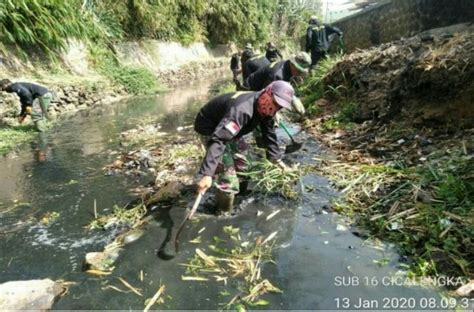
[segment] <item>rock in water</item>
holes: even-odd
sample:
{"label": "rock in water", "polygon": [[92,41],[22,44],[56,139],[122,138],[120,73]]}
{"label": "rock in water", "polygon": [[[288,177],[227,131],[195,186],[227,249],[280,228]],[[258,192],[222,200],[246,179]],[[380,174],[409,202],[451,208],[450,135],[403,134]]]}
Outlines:
{"label": "rock in water", "polygon": [[46,278],[42,280],[16,281],[7,282],[0,285],[0,310],[50,310],[53,304],[64,291],[64,287],[59,283]]}

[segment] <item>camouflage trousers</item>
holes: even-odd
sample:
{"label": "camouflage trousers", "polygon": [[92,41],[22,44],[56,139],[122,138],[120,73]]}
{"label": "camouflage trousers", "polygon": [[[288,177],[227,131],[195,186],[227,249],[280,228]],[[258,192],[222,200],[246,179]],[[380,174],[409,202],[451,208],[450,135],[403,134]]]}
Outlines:
{"label": "camouflage trousers", "polygon": [[48,126],[46,121],[49,120],[48,109],[52,96],[49,92],[38,98],[33,101],[31,117],[33,122],[34,122],[35,126],[38,131],[42,132],[46,130]]}
{"label": "camouflage trousers", "polygon": [[[247,168],[247,154],[249,146],[248,145],[243,138],[239,138],[227,143],[223,154],[220,160],[214,176],[214,186],[224,192],[234,194],[239,193],[240,187],[240,183],[238,175],[238,172],[244,172]],[[206,147],[210,136],[201,136],[201,141]]]}

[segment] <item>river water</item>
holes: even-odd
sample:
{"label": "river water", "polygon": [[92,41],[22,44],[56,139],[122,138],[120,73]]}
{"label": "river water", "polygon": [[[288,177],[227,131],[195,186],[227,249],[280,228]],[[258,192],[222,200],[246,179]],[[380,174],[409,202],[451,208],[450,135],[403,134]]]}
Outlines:
{"label": "river water", "polygon": [[[310,175],[303,178],[305,186],[302,202],[288,202],[279,198],[261,199],[250,196],[246,208],[235,218],[207,217],[189,225],[182,234],[180,252],[174,259],[166,261],[156,256],[157,250],[172,227],[177,227],[186,210],[182,207],[157,212],[152,220],[144,228],[145,234],[138,240],[126,246],[115,265],[113,275],[97,276],[83,272],[83,261],[87,252],[100,251],[112,240],[115,233],[108,231],[90,231],[85,227],[93,217],[94,200],[100,214],[109,213],[115,204],[122,206],[135,198],[126,191],[132,187],[150,182],[152,177],[105,176],[102,168],[116,159],[112,152],[119,149],[119,137],[121,132],[135,127],[138,122],[150,117],[159,117],[164,131],[173,131],[178,127],[192,124],[194,114],[206,100],[211,81],[205,81],[152,97],[135,98],[66,117],[51,131],[36,138],[34,142],[21,146],[14,152],[0,160],[0,251],[0,283],[9,281],[48,278],[75,282],[67,294],[54,304],[54,309],[143,309],[146,298],[152,298],[160,284],[165,284],[167,297],[164,304],[156,307],[162,309],[219,309],[232,298],[222,293],[223,283],[213,282],[181,281],[185,268],[178,264],[188,262],[196,247],[205,250],[214,236],[222,236],[222,226],[232,225],[239,228],[241,233],[257,233],[265,237],[278,230],[274,255],[275,264],[267,264],[261,273],[284,292],[280,294],[268,294],[263,297],[271,303],[264,309],[356,309],[361,302],[374,309],[410,307],[430,298],[440,299],[437,291],[414,286],[400,286],[404,279],[394,278],[399,266],[398,255],[389,248],[358,237],[351,233],[344,218],[330,211],[330,200],[338,195],[325,178]],[[314,153],[319,153],[319,144],[312,139],[308,139],[303,150],[291,156],[290,160],[310,161]],[[122,293],[105,286],[110,285],[127,290],[117,277],[122,278],[141,290],[143,297],[132,292]],[[204,227],[199,246],[187,243]],[[281,211],[268,221],[266,217],[277,210]],[[230,286],[225,286],[231,295],[238,292]],[[256,211],[263,212],[257,218]]]}

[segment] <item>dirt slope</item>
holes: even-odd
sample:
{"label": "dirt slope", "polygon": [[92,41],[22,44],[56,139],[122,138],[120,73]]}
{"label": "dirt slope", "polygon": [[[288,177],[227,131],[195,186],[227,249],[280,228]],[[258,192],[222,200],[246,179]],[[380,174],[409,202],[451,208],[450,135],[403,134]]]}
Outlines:
{"label": "dirt slope", "polygon": [[456,31],[449,29],[441,29],[424,33],[408,39],[404,39],[350,54],[337,64],[325,79],[326,85],[337,86],[345,86],[358,104],[357,120],[375,119],[390,120],[397,117],[410,118],[416,124],[421,124],[431,126],[452,122],[466,126],[474,126],[474,25],[463,25],[457,27]]}

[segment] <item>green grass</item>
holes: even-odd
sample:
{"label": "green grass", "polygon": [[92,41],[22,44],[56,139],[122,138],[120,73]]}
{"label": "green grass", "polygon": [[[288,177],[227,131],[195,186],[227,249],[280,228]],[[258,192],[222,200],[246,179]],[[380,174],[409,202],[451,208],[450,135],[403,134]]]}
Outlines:
{"label": "green grass", "polygon": [[151,94],[158,92],[159,90],[157,78],[151,71],[146,68],[124,66],[120,66],[112,66],[105,68],[103,72],[107,76],[120,85],[123,86],[128,93],[136,95]]}
{"label": "green grass", "polygon": [[317,9],[309,9],[298,2],[286,1],[260,0],[256,1],[250,0],[211,1],[199,0],[191,1],[175,0],[149,1],[142,0],[126,1],[103,0],[96,1],[70,0],[66,1],[54,0],[0,0],[0,42],[19,47],[27,57],[31,48],[40,49],[56,55],[58,51],[66,47],[69,39],[74,38],[84,41],[104,41],[112,44],[124,39],[155,39],[163,41],[178,41],[186,45],[195,42],[208,42],[215,44],[237,42],[242,44],[246,42],[263,43],[269,40],[288,37],[294,41],[305,32],[307,16],[317,13]]}
{"label": "green grass", "polygon": [[66,1],[49,1],[41,0],[37,1],[19,0],[13,1],[0,1],[0,41],[4,43],[22,48],[27,56],[29,48],[39,49],[46,52],[51,55],[55,52],[66,47],[68,40],[72,38],[85,39],[94,32],[90,27],[92,20],[86,12],[81,12],[80,7],[80,2],[76,0]]}
{"label": "green grass", "polygon": [[157,77],[147,68],[143,67],[122,66],[118,61],[113,53],[106,47],[100,44],[89,45],[89,51],[88,60],[92,66],[98,68],[99,72],[111,80],[116,84],[121,86],[129,93],[135,95],[154,94],[161,90],[159,86]]}
{"label": "green grass", "polygon": [[298,87],[298,93],[303,99],[303,103],[306,109],[310,115],[314,115],[319,113],[320,111],[314,104],[317,100],[323,98],[328,92],[328,90],[332,92],[338,91],[339,87],[326,86],[324,82],[324,78],[326,74],[330,72],[335,65],[343,57],[337,53],[336,55],[332,55],[318,63],[318,64],[312,71],[309,77],[305,79],[304,83]]}
{"label": "green grass", "polygon": [[5,128],[0,129],[0,155],[4,155],[13,149],[18,145],[25,142],[30,141],[36,134],[35,129],[31,126],[15,126],[17,127]]}
{"label": "green grass", "polygon": [[322,122],[322,127],[323,131],[331,131],[337,129],[352,129],[355,125],[353,122],[357,109],[357,104],[351,101],[341,100],[337,104],[338,111],[335,116],[330,118],[323,123]]}
{"label": "green grass", "polygon": [[371,234],[389,241],[396,242],[402,253],[414,260],[410,263],[411,275],[416,276],[425,276],[443,274],[451,276],[465,276],[471,279],[474,275],[474,240],[474,215],[472,209],[474,202],[474,157],[458,150],[436,152],[430,160],[415,167],[398,168],[382,164],[366,165],[335,163],[323,169],[336,183],[344,195],[341,201],[336,201],[333,205],[337,211],[353,216],[357,216],[359,222],[370,230]]}

